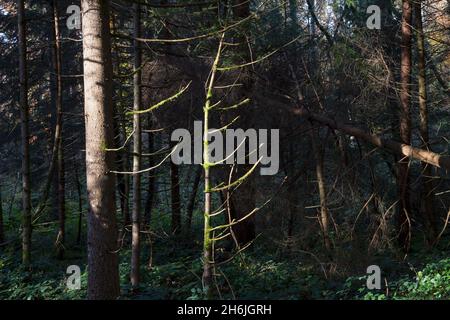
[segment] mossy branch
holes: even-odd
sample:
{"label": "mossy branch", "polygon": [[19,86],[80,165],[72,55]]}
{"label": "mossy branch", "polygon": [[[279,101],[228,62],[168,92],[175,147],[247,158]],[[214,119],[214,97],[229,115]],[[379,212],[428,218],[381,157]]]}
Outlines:
{"label": "mossy branch", "polygon": [[256,168],[262,159],[262,157],[260,157],[256,163],[242,176],[230,184],[220,187],[211,188],[210,191],[211,192],[216,192],[228,189],[242,183],[245,179],[251,175],[251,174]]}
{"label": "mossy branch", "polygon": [[192,81],[190,81],[187,85],[178,92],[172,96],[166,99],[161,101],[147,109],[144,110],[132,111],[127,112],[126,115],[142,114],[145,113],[151,112],[157,109],[166,104],[175,100],[185,92],[189,87]]}

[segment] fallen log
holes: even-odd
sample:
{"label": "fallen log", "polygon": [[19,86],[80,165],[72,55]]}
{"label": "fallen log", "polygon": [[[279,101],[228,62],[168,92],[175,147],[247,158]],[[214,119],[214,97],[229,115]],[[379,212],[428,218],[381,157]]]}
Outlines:
{"label": "fallen log", "polygon": [[329,126],[330,128],[341,131],[349,135],[359,138],[376,146],[390,151],[399,155],[424,162],[439,168],[450,170],[450,157],[442,155],[429,151],[417,148],[392,140],[383,138],[374,134],[370,134],[356,127],[347,125],[330,118],[317,114],[312,113],[304,109],[293,109],[294,114],[298,115],[323,125]]}

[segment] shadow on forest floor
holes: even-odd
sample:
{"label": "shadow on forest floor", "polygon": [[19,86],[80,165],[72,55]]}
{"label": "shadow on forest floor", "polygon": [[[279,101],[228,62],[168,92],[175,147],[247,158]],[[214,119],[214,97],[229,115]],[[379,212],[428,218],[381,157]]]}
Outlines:
{"label": "shadow on forest floor", "polygon": [[[450,260],[447,252],[442,250],[431,253],[417,252],[403,262],[394,260],[388,255],[380,255],[377,260],[382,270],[382,288],[378,290],[368,290],[366,286],[366,275],[362,273],[353,276],[345,275],[324,276],[323,271],[314,259],[280,252],[273,241],[259,237],[251,249],[236,257],[230,262],[216,268],[217,298],[226,299],[450,299]],[[87,278],[85,241],[80,245],[74,245],[76,221],[68,219],[65,259],[60,261],[55,258],[54,235],[54,224],[46,224],[36,227],[33,234],[33,266],[31,279],[24,281],[24,273],[20,266],[20,241],[14,242],[0,249],[0,299],[84,299],[86,294]],[[122,249],[120,253],[120,268],[122,299],[190,299],[195,300],[203,298],[201,280],[202,269],[201,260],[201,239],[193,235],[201,235],[200,225],[195,226],[192,233],[172,237],[162,232],[164,218],[160,224],[154,227],[155,235],[150,248],[148,241],[144,241],[142,248],[141,288],[138,294],[131,294],[129,283],[130,251]],[[66,285],[67,277],[66,270],[69,265],[79,265],[82,271],[81,280],[82,286],[80,290],[69,290]],[[150,255],[152,266],[148,267]],[[129,243],[125,243],[124,248],[129,247]]]}

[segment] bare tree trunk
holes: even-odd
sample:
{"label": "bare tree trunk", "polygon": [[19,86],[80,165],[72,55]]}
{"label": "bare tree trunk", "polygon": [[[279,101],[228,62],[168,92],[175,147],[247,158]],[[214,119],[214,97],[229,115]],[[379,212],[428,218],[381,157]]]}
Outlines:
{"label": "bare tree trunk", "polygon": [[[119,198],[121,215],[122,215],[122,226],[119,233],[119,243],[125,237],[121,236],[126,232],[125,228],[130,225],[131,221],[130,212],[130,179],[128,175],[119,174],[117,178],[117,190]],[[120,147],[124,145],[126,137],[126,127],[125,120],[113,118],[114,124],[114,128],[116,139],[116,146]],[[124,149],[116,152],[117,170],[120,172],[128,171],[129,165],[128,153],[130,148],[128,144],[124,146]],[[115,114],[119,113],[119,117],[123,119],[123,112],[122,108],[117,108]],[[119,87],[119,100],[121,100],[121,90]],[[120,125],[117,121],[123,122]]]}
{"label": "bare tree trunk", "polygon": [[203,267],[202,282],[204,293],[207,299],[213,298],[213,277],[214,255],[214,246],[213,248],[214,239],[212,239],[211,212],[212,211],[211,184],[210,174],[211,166],[209,156],[209,113],[211,106],[214,82],[223,44],[223,34],[219,44],[219,45],[216,57],[213,63],[209,80],[205,103],[203,110],[203,165],[202,165],[204,172],[204,228],[203,251]]}
{"label": "bare tree trunk", "polygon": [[22,263],[24,267],[28,269],[30,267],[31,243],[31,235],[32,231],[31,218],[31,206],[30,173],[29,129],[29,117],[28,94],[27,58],[26,30],[26,26],[24,2],[23,0],[18,0],[18,24],[19,58],[20,105],[21,123],[22,166],[22,215],[23,219],[22,224]]}
{"label": "bare tree trunk", "polygon": [[324,160],[324,156],[323,151],[319,148],[318,134],[315,129],[312,129],[311,134],[311,138],[313,150],[316,162],[316,175],[319,194],[320,204],[320,211],[319,222],[324,241],[325,247],[330,254],[332,247],[329,235],[329,219],[327,205],[326,180],[325,182],[323,164]]}
{"label": "bare tree trunk", "polygon": [[[422,19],[421,0],[416,0],[414,3],[417,37],[418,65],[418,78],[419,100],[420,132],[423,149],[430,150],[428,122],[428,115],[427,98],[426,59]],[[422,163],[422,176],[424,207],[424,219],[428,242],[433,243],[435,238],[433,197],[432,192],[433,188],[432,177],[432,170],[431,166],[425,163]]]}
{"label": "bare tree trunk", "polygon": [[58,175],[59,157],[59,149],[62,132],[62,81],[61,70],[62,66],[61,57],[61,50],[60,31],[58,24],[59,15],[57,11],[57,1],[51,1],[51,12],[52,17],[51,38],[53,43],[52,54],[52,62],[54,70],[51,79],[51,86],[50,93],[53,107],[54,104],[54,112],[52,112],[51,125],[54,126],[53,135],[53,144],[50,163],[45,184],[43,188],[39,203],[34,213],[35,216],[39,216],[46,207],[50,192],[52,191],[51,198],[52,203],[51,214],[54,219],[59,219],[59,179]]}
{"label": "bare tree trunk", "polygon": [[[148,174],[148,184],[146,200],[145,205],[144,215],[145,225],[149,225],[151,221],[151,215],[153,207],[153,203],[155,196],[155,179],[154,172],[150,171]],[[150,153],[154,152],[155,148],[154,143],[154,136],[151,130],[153,121],[151,117],[152,117],[151,113],[148,113],[147,121],[149,130],[148,135],[148,152]],[[152,155],[150,156],[148,162],[148,167],[153,167],[154,163]]]}
{"label": "bare tree trunk", "polygon": [[86,163],[87,189],[89,205],[88,226],[88,299],[116,299],[120,294],[118,266],[116,212],[114,197],[115,176],[111,171],[114,166],[114,154],[104,149],[113,145],[113,116],[112,93],[112,69],[109,18],[109,0],[82,0],[82,22],[84,73],[85,122],[86,134]]}
{"label": "bare tree trunk", "polygon": [[81,242],[82,219],[83,212],[82,207],[82,189],[77,168],[75,167],[75,176],[78,200],[78,219],[77,236],[76,243],[78,246]]}
{"label": "bare tree trunk", "polygon": [[187,221],[186,222],[186,229],[189,230],[191,229],[193,213],[199,185],[202,174],[202,168],[200,165],[195,172],[194,182],[193,183],[191,197],[190,197],[186,212]]}
{"label": "bare tree trunk", "polygon": [[171,229],[172,233],[179,233],[181,230],[181,212],[180,189],[180,183],[178,166],[172,162],[170,163],[171,183],[171,208],[172,212]]}
{"label": "bare tree trunk", "polygon": [[[130,197],[129,199],[130,191],[130,181],[129,176],[125,175],[121,178],[119,178],[120,181],[118,185],[119,193],[123,227],[130,225],[131,218],[130,217]],[[120,162],[123,163],[119,167],[119,171],[125,171],[125,166],[128,162],[126,153],[121,156]]]}
{"label": "bare tree trunk", "polygon": [[210,186],[210,169],[206,167],[205,172],[205,222],[204,237],[204,241],[203,260],[204,258],[203,267],[203,271],[202,278],[204,290],[207,297],[211,297],[212,295],[213,276],[212,273],[212,263],[213,258],[212,253],[212,243],[210,239],[210,223],[211,205],[212,207],[211,198],[211,194],[209,190]]}
{"label": "bare tree trunk", "polygon": [[[51,65],[53,69],[49,78],[50,107],[49,112],[50,116],[49,123],[50,128],[49,133],[48,145],[47,147],[50,157],[49,167],[52,171],[48,172],[49,186],[49,191],[43,190],[48,193],[45,202],[49,201],[49,216],[56,221],[58,218],[58,178],[54,171],[57,169],[57,147],[60,145],[54,143],[59,137],[60,132],[58,130],[59,125],[57,107],[57,90],[58,86],[57,81],[57,58],[55,53],[56,41],[54,14],[54,1],[52,0],[49,3],[49,10],[51,27],[50,39],[52,48],[51,57]],[[46,202],[44,206],[48,206]]]}
{"label": "bare tree trunk", "polygon": [[58,151],[58,208],[59,224],[59,228],[57,238],[57,255],[58,259],[63,259],[64,255],[65,247],[65,222],[66,218],[65,201],[65,171],[64,156],[63,151],[62,140],[60,140],[60,145]]}
{"label": "bare tree trunk", "polygon": [[[133,121],[134,132],[133,139],[133,173],[133,200],[132,223],[132,246],[131,269],[131,285],[134,290],[138,288],[140,280],[140,221],[141,199],[141,177],[140,173],[136,173],[141,169],[141,129],[140,114],[133,114]],[[139,111],[141,107],[141,53],[139,41],[134,40],[134,77],[133,81],[134,87],[134,96],[133,111]],[[134,16],[134,38],[140,38],[140,4],[133,4]]]}
{"label": "bare tree trunk", "polygon": [[[122,104],[123,95],[122,82],[117,82],[117,98],[114,104],[114,114],[113,121],[115,141],[116,148],[124,147],[116,152],[116,161],[117,171],[121,172],[128,171],[125,167],[128,167],[128,159],[129,145],[125,143],[127,137],[126,126],[126,121]],[[119,234],[119,242],[122,242],[122,235],[125,231],[126,226],[130,225],[129,198],[129,175],[118,174],[117,179],[117,189],[122,217],[122,227]],[[112,52],[113,52],[113,69],[114,73],[119,74],[121,61],[119,51],[120,49],[115,42]],[[114,33],[116,29],[116,20],[113,14],[110,18],[110,24],[111,32]]]}
{"label": "bare tree trunk", "polygon": [[[203,257],[203,269],[202,280],[203,284],[204,292],[207,298],[212,298],[213,274],[213,264],[212,266],[213,258],[213,249],[210,230],[211,228],[211,223],[210,219],[212,203],[211,195],[210,174],[210,167],[205,165],[204,170],[204,230]],[[205,120],[206,124],[204,124],[205,128],[204,133],[204,143],[208,138],[207,134],[208,130],[208,116],[206,111]],[[208,156],[204,150],[204,162],[208,161]],[[207,146],[204,147],[207,149]]]}
{"label": "bare tree trunk", "polygon": [[[402,0],[402,16],[401,29],[402,33],[401,42],[401,54],[400,91],[400,102],[401,106],[400,115],[400,138],[402,143],[410,145],[411,141],[410,94],[411,64],[411,44],[412,30],[411,26],[412,18],[412,9],[410,0]],[[409,251],[411,231],[411,209],[409,189],[410,182],[409,173],[409,162],[407,158],[399,160],[398,171],[399,202],[398,225],[398,238],[399,244],[405,252]]]}
{"label": "bare tree trunk", "polygon": [[65,177],[63,145],[62,134],[63,119],[62,112],[62,82],[61,69],[62,65],[61,58],[61,48],[59,22],[59,16],[58,12],[57,1],[53,0],[52,3],[52,11],[53,25],[52,30],[54,43],[53,46],[53,52],[54,70],[56,77],[56,130],[56,139],[54,143],[58,145],[56,146],[57,154],[57,204],[57,208],[59,224],[59,228],[56,241],[56,254],[58,259],[62,259],[64,255],[65,229]]}

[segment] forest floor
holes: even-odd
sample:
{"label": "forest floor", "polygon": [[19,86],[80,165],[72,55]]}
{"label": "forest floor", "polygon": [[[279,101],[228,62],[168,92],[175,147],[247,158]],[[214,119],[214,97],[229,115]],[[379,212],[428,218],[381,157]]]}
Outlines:
{"label": "forest floor", "polygon": [[[417,251],[409,256],[407,260],[400,261],[393,259],[391,254],[379,255],[378,260],[383,273],[382,290],[368,290],[366,285],[367,275],[363,272],[353,275],[332,273],[328,264],[320,264],[315,254],[295,255],[279,248],[267,239],[260,237],[252,244],[252,248],[238,255],[231,261],[216,268],[217,298],[226,299],[423,299],[450,299],[450,267],[449,248],[440,248],[432,252]],[[25,277],[20,265],[20,242],[17,236],[8,233],[9,239],[15,239],[8,245],[0,248],[0,299],[84,299],[86,295],[87,277],[85,239],[80,245],[75,245],[77,221],[75,216],[67,221],[66,249],[64,260],[56,260],[54,246],[56,223],[45,223],[35,227],[33,234],[32,268],[31,277]],[[201,237],[201,225],[200,221],[195,222],[191,233],[171,236],[161,231],[169,228],[169,215],[162,215],[153,218],[159,222],[153,226],[152,243],[148,242],[148,236],[144,236],[142,250],[141,288],[138,293],[131,293],[129,284],[130,250],[124,249],[120,251],[120,271],[122,299],[202,299],[201,278],[202,270],[201,257]],[[69,290],[66,285],[67,277],[66,270],[69,265],[79,265],[81,270],[81,290]],[[130,246],[125,242],[123,248]]]}

